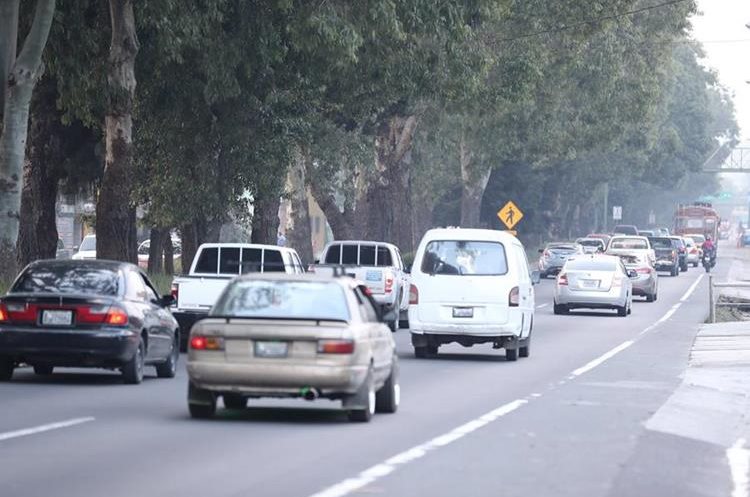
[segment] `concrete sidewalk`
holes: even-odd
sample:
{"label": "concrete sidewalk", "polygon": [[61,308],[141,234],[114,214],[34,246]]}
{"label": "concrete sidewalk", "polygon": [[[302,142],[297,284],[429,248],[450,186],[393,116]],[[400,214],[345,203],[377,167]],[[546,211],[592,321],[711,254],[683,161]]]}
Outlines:
{"label": "concrete sidewalk", "polygon": [[[651,441],[652,460],[671,456],[681,461],[683,469],[672,484],[678,486],[687,473],[690,490],[681,495],[709,496],[728,495],[735,497],[750,497],[750,367],[750,320],[750,314],[734,309],[718,308],[716,316],[725,322],[701,325],[694,341],[682,383],[645,425],[652,434],[644,438],[646,442]],[[750,249],[720,248],[720,264],[730,264],[726,279],[714,276],[716,282],[750,281]],[[719,295],[722,301],[747,302],[750,306],[750,289],[721,288]]]}

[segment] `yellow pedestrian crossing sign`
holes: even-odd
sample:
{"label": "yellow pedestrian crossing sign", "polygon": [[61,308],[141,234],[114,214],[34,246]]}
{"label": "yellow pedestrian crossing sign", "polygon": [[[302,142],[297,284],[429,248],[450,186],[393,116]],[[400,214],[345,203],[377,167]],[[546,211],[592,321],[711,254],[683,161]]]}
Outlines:
{"label": "yellow pedestrian crossing sign", "polygon": [[516,225],[523,217],[523,213],[512,201],[508,201],[497,213],[498,218],[504,223],[508,230],[512,230]]}

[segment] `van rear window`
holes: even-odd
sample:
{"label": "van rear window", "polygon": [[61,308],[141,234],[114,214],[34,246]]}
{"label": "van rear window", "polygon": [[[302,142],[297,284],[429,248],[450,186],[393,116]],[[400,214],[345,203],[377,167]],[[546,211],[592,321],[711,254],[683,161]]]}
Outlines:
{"label": "van rear window", "polygon": [[428,243],[421,264],[421,271],[428,274],[447,275],[484,275],[488,276],[508,274],[507,258],[504,246],[500,242],[477,241],[436,240]]}

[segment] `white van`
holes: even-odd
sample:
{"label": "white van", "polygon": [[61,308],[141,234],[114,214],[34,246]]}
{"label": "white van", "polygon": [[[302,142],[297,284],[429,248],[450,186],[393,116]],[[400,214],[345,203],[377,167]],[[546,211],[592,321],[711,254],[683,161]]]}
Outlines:
{"label": "white van", "polygon": [[411,335],[416,357],[426,357],[436,354],[440,345],[455,342],[467,347],[482,343],[492,343],[494,348],[505,348],[507,361],[529,356],[535,304],[533,284],[539,281],[539,272],[531,273],[524,248],[520,241],[510,234],[501,231],[477,229],[449,229],[432,229],[426,233],[417,249],[411,273],[409,316]]}

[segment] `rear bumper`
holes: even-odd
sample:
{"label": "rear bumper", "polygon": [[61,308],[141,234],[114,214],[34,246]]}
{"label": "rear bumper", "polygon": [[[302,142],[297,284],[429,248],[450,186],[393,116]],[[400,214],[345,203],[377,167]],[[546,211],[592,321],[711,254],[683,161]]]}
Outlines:
{"label": "rear bumper", "polygon": [[555,302],[560,305],[565,305],[569,308],[580,308],[605,309],[619,307],[626,305],[627,301],[627,297],[620,290],[616,293],[612,292],[603,292],[577,291],[575,292],[567,290],[568,291],[560,291],[555,297]]}
{"label": "rear bumper", "polygon": [[34,364],[48,364],[56,366],[79,367],[120,367],[131,359],[136,352],[140,338],[138,334],[131,331],[117,328],[92,331],[75,330],[0,329],[0,355],[13,357],[16,361]]}
{"label": "rear bumper", "polygon": [[316,388],[325,396],[355,393],[367,376],[367,366],[305,365],[293,364],[281,366],[276,362],[247,364],[193,361],[187,363],[187,370],[191,383],[200,388],[218,393],[235,393],[260,397],[293,397],[302,396],[303,389]]}
{"label": "rear bumper", "polygon": [[521,323],[509,322],[501,325],[486,323],[432,323],[415,320],[410,312],[410,329],[412,334],[423,335],[450,335],[472,337],[485,337],[520,336],[522,330]]}

